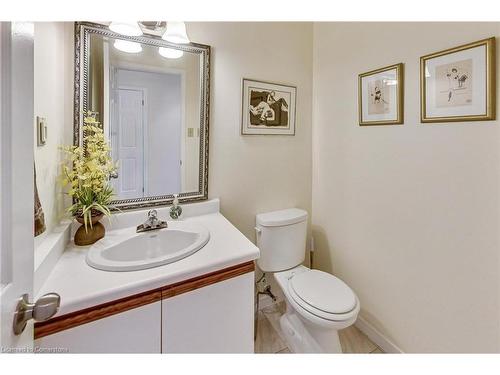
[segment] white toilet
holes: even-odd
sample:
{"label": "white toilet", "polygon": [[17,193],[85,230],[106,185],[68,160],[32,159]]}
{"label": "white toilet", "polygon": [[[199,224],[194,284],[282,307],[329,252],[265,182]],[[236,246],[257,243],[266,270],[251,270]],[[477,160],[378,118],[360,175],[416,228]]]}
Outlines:
{"label": "white toilet", "polygon": [[356,320],[360,307],[359,301],[354,293],[343,281],[328,273],[308,268],[301,265],[305,258],[307,223],[307,211],[295,208],[259,214],[256,217],[257,245],[262,253],[257,261],[259,267],[263,272],[272,273],[284,293],[286,301],[286,313],[280,318],[280,324],[290,349],[297,353],[342,353],[338,334],[338,330],[352,325]]}

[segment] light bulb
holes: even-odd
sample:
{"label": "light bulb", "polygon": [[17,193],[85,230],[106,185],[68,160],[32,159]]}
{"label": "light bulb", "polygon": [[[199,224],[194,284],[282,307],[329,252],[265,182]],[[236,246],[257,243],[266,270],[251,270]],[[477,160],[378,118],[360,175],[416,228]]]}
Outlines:
{"label": "light bulb", "polygon": [[159,49],[159,54],[164,57],[166,58],[175,59],[179,58],[183,56],[183,52],[184,51],[171,48],[161,47]]}
{"label": "light bulb", "polygon": [[187,35],[186,28],[184,22],[167,22],[167,27],[165,33],[161,38],[169,42],[177,44],[186,44],[191,43]]}
{"label": "light bulb", "polygon": [[131,36],[139,36],[143,34],[142,31],[137,22],[111,22],[110,26],[109,24],[109,29],[114,32],[118,33],[122,35]]}

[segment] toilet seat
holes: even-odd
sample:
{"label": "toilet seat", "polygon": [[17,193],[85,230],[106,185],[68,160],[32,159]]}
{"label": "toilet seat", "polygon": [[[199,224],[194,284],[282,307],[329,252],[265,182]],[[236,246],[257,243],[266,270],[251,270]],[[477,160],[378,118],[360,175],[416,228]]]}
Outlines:
{"label": "toilet seat", "polygon": [[331,321],[346,321],[357,315],[359,308],[359,304],[357,298],[353,292],[343,281],[328,273],[317,270],[308,270],[308,271],[295,274],[288,280],[288,291],[290,296],[297,305],[302,309],[317,317]]}

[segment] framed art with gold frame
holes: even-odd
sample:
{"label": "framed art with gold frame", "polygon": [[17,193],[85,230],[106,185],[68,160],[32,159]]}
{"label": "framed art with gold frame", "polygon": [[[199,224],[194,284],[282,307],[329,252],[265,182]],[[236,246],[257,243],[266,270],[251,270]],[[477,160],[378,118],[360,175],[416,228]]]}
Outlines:
{"label": "framed art with gold frame", "polygon": [[359,126],[374,125],[400,125],[404,123],[404,63],[400,63],[363,73],[358,75],[358,90]]}
{"label": "framed art with gold frame", "polygon": [[495,100],[496,87],[495,76],[495,38],[493,37],[420,57],[421,123],[444,122],[477,121],[494,120],[496,115]]}

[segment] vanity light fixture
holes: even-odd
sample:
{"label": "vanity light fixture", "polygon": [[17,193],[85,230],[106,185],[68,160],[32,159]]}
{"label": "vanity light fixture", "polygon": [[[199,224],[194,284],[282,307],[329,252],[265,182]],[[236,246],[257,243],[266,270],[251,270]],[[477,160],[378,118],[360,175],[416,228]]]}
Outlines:
{"label": "vanity light fixture", "polygon": [[128,53],[138,53],[142,51],[142,48],[140,44],[135,42],[128,41],[116,39],[114,43],[114,47],[119,50]]}
{"label": "vanity light fixture", "polygon": [[114,32],[127,36],[140,36],[143,34],[141,29],[138,23],[136,22],[111,22],[109,26],[109,29]]}
{"label": "vanity light fixture", "polygon": [[183,22],[167,22],[167,27],[165,32],[162,37],[166,41],[177,44],[186,44],[191,43],[187,35],[185,23]]}
{"label": "vanity light fixture", "polygon": [[159,54],[164,57],[167,58],[172,59],[176,59],[182,57],[184,53],[183,52],[182,50],[172,49],[174,48],[159,47]]}

